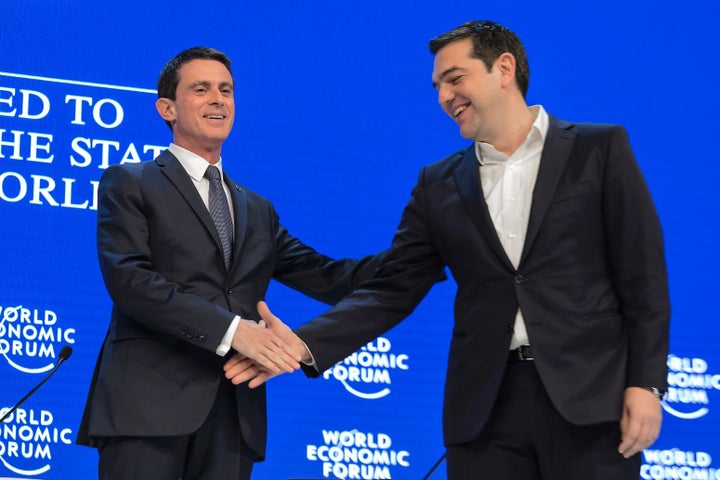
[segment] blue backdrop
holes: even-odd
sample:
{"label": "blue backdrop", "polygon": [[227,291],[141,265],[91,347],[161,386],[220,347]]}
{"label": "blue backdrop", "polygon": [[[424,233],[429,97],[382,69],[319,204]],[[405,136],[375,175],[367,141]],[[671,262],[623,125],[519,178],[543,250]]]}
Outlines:
{"label": "blue backdrop", "polygon": [[[75,350],[67,364],[0,427],[0,479],[89,479],[95,477],[96,451],[73,445],[94,362],[108,324],[110,304],[97,268],[94,233],[96,181],[109,164],[151,159],[170,142],[170,132],[154,111],[155,83],[160,67],[178,51],[198,44],[218,48],[233,58],[237,113],[234,130],[223,151],[224,166],[235,179],[272,199],[286,227],[305,242],[332,256],[360,256],[388,246],[419,169],[466,145],[453,122],[440,111],[430,79],[433,60],[426,47],[429,38],[471,19],[491,19],[513,28],[526,44],[532,73],[528,101],[563,119],[624,124],[656,201],[665,231],[673,308],[669,392],[661,438],[644,454],[643,479],[720,479],[720,376],[713,268],[718,264],[718,117],[720,102],[712,87],[718,75],[720,7],[713,1],[496,2],[457,0],[450,5],[427,1],[301,2],[139,2],[4,0],[0,12],[0,269],[0,413],[6,411],[47,374],[64,344]],[[269,385],[269,452],[267,461],[257,466],[254,479],[269,480],[297,477],[421,479],[443,452],[440,424],[441,395],[452,314],[453,282],[438,284],[410,318],[315,381],[299,375],[280,377]],[[291,325],[298,325],[326,308],[274,283],[267,299],[273,311]],[[442,468],[432,478],[446,478]]]}

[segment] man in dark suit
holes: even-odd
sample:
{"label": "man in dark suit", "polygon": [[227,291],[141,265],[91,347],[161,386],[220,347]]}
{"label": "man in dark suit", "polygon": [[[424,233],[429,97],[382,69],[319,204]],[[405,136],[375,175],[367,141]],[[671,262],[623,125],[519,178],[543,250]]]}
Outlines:
{"label": "man in dark suit", "polygon": [[240,352],[274,373],[300,368],[286,343],[258,322],[269,283],[273,278],[312,297],[332,304],[351,291],[354,285],[374,272],[374,259],[336,261],[314,251],[289,234],[279,222],[271,202],[222,174],[221,148],[232,127],[234,116],[234,83],[228,58],[217,50],[199,47],[181,52],[164,67],[158,81],[157,110],[173,131],[173,144],[154,161],[109,167],[101,178],[98,199],[97,243],[102,274],[114,305],[109,330],[98,359],[77,443],[98,447],[100,479],[146,480],[209,479],[249,479],[253,463],[264,458],[266,431],[265,391],[232,385],[223,375],[224,357],[231,351]]}
{"label": "man in dark suit", "polygon": [[[303,368],[313,377],[403,320],[426,295],[439,268],[448,267],[458,286],[445,389],[443,421],[449,479],[558,480],[627,480],[639,478],[640,451],[653,443],[659,433],[662,414],[659,398],[666,386],[669,321],[669,302],[661,227],[650,195],[621,126],[565,122],[548,115],[542,107],[525,104],[530,74],[524,48],[515,34],[501,25],[481,20],[465,24],[429,42],[435,57],[433,79],[442,109],[457,122],[462,136],[475,141],[470,147],[422,169],[386,259],[375,277],[330,311],[294,331],[308,346],[315,368]],[[236,383],[253,377],[249,386],[256,387],[274,374],[238,355],[226,364],[227,374]],[[302,355],[304,345],[284,336]],[[281,322],[269,320],[273,329]]]}

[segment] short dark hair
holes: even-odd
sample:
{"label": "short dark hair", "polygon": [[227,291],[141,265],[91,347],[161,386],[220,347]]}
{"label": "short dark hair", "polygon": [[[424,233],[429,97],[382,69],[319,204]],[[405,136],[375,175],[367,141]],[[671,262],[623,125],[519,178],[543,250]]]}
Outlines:
{"label": "short dark hair", "polygon": [[499,24],[485,20],[467,22],[453,29],[430,40],[429,45],[430,51],[434,55],[443,47],[450,43],[466,38],[472,38],[473,44],[473,57],[483,61],[489,72],[499,56],[506,52],[512,54],[516,61],[516,83],[524,98],[528,92],[530,71],[526,53],[523,44],[517,35],[509,29]]}
{"label": "short dark hair", "polygon": [[[227,68],[232,78],[231,62],[229,58],[223,53],[215,49],[207,47],[197,46],[185,50],[179,53],[166,63],[162,69],[158,78],[157,85],[158,98],[168,98],[172,100],[176,99],[177,86],[180,80],[178,72],[183,65],[195,59],[208,59],[217,61],[223,64]],[[172,129],[171,122],[166,122],[171,129]]]}

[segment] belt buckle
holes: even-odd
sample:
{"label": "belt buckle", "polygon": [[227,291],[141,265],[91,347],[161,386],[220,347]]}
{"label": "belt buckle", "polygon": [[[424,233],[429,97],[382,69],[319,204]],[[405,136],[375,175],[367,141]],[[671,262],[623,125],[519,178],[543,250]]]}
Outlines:
{"label": "belt buckle", "polygon": [[518,359],[521,361],[530,361],[534,360],[534,356],[532,352],[531,347],[528,345],[522,345],[517,349]]}

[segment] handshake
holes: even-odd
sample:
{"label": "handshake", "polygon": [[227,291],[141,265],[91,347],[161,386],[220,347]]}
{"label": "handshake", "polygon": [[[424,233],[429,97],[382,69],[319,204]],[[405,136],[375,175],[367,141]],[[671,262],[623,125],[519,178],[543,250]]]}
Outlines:
{"label": "handshake", "polygon": [[259,301],[257,307],[262,320],[258,323],[248,320],[241,319],[232,340],[232,347],[236,352],[224,365],[225,376],[235,385],[249,381],[249,388],[256,388],[272,378],[283,373],[292,373],[300,368],[300,362],[311,363],[312,357],[305,343],[286,325],[278,318],[274,316],[265,302]]}

